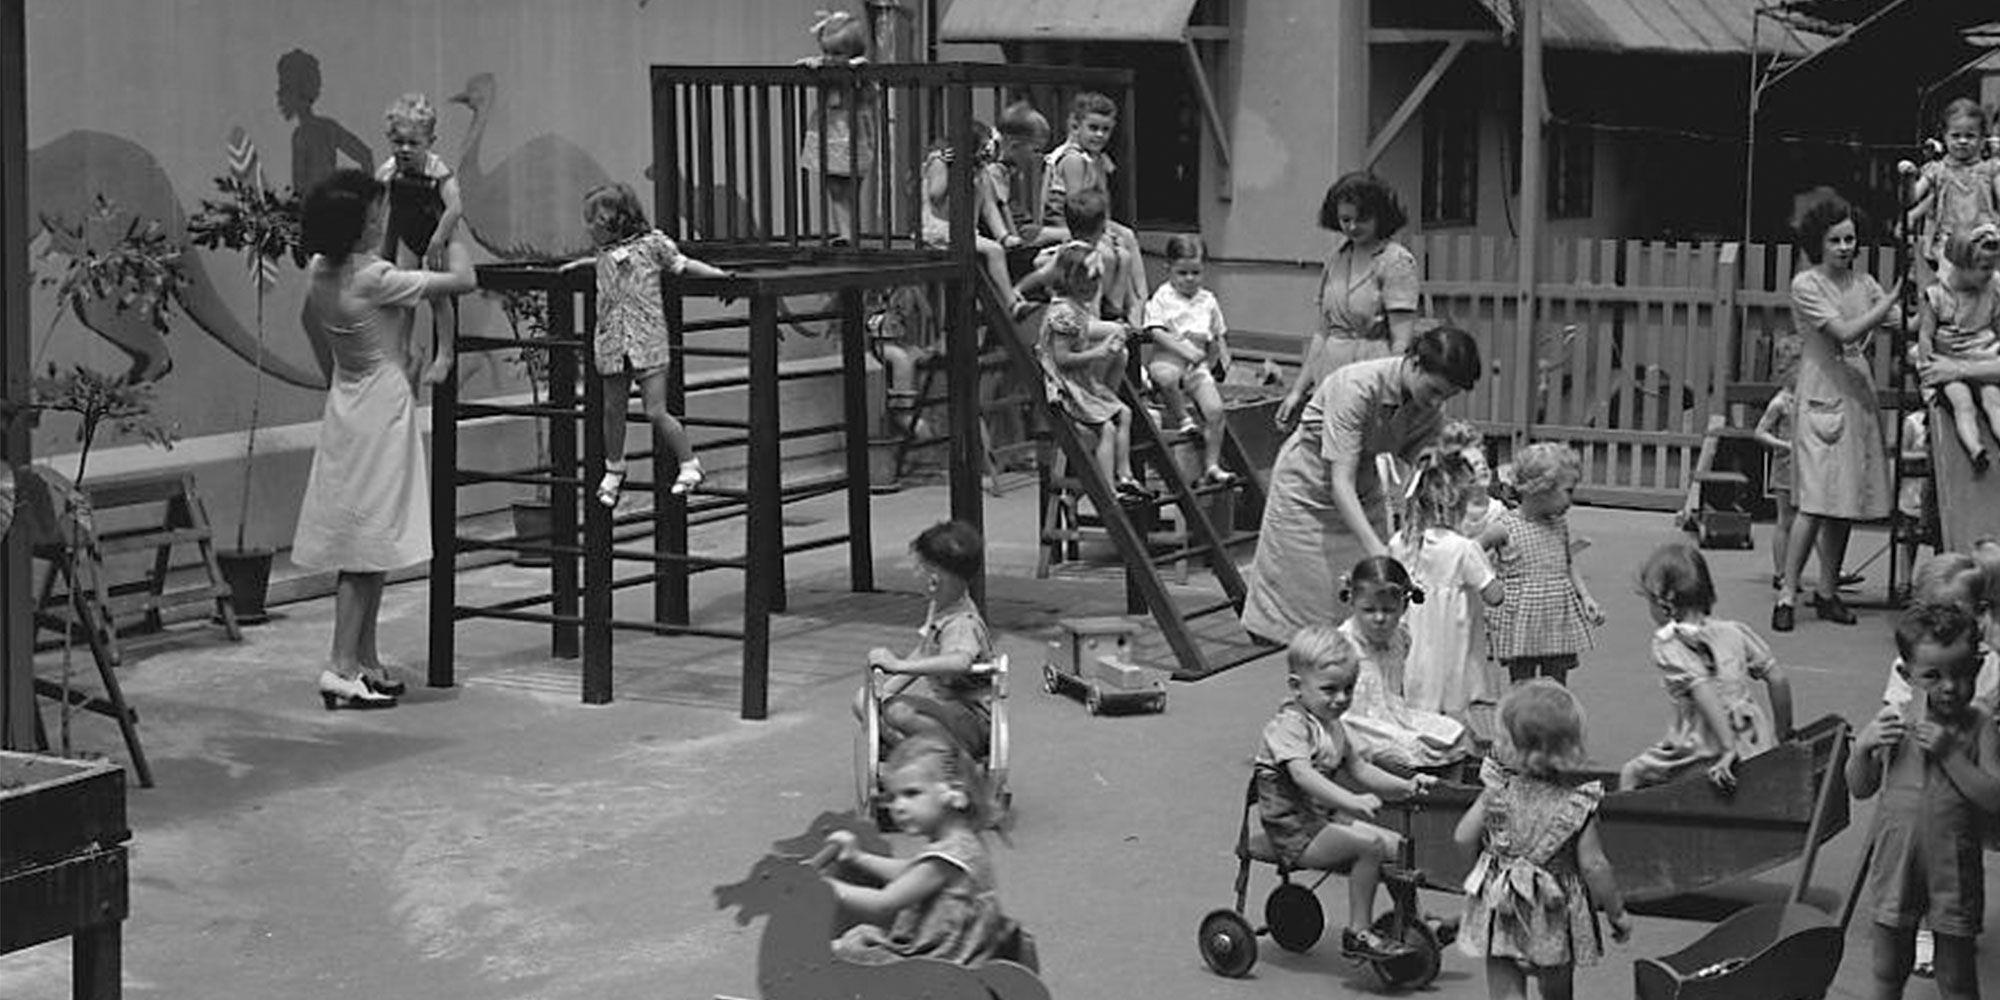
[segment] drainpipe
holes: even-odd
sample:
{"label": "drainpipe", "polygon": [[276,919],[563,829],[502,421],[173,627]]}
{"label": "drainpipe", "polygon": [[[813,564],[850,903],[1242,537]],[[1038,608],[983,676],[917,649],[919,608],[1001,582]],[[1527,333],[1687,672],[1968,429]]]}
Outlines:
{"label": "drainpipe", "polygon": [[1519,276],[1517,314],[1519,327],[1515,355],[1515,404],[1521,421],[1518,443],[1525,444],[1532,430],[1535,402],[1532,397],[1537,362],[1535,329],[1538,270],[1544,219],[1543,196],[1543,98],[1542,31],[1543,0],[1517,0],[1519,33],[1521,45],[1521,126],[1519,211],[1520,221]]}

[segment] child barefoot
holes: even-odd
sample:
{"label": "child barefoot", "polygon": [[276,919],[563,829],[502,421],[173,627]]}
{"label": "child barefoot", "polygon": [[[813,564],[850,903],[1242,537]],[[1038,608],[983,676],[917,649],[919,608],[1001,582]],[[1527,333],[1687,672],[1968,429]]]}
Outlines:
{"label": "child barefoot", "polygon": [[1385,796],[1401,798],[1420,794],[1435,781],[1426,774],[1404,779],[1387,773],[1350,750],[1341,717],[1352,701],[1360,663],[1353,644],[1336,627],[1315,623],[1296,632],[1288,647],[1290,696],[1264,728],[1261,745],[1254,759],[1257,811],[1263,830],[1284,868],[1346,871],[1349,885],[1349,920],[1341,935],[1342,954],[1371,960],[1409,954],[1410,946],[1381,937],[1372,930],[1374,902],[1383,864],[1397,858],[1401,837],[1371,823]]}
{"label": "child barefoot", "polygon": [[900,742],[890,754],[883,773],[889,812],[900,829],[923,839],[925,846],[916,857],[906,860],[859,851],[853,832],[836,831],[826,841],[838,851],[834,864],[880,886],[859,885],[831,875],[827,879],[843,907],[862,920],[832,943],[836,957],[865,964],[883,964],[915,956],[971,966],[993,958],[997,949],[1018,932],[1001,910],[990,857],[980,833],[982,809],[968,758],[955,746],[920,736]]}
{"label": "child barefoot", "polygon": [[1039,346],[1051,383],[1051,403],[1059,401],[1074,421],[1094,429],[1098,436],[1096,456],[1101,473],[1126,501],[1143,502],[1151,495],[1134,475],[1130,459],[1130,411],[1114,391],[1115,380],[1122,377],[1128,327],[1098,318],[1090,305],[1098,293],[1101,275],[1092,268],[1092,251],[1082,244],[1070,243],[1062,247],[1053,261],[1051,286],[1057,297],[1044,313]]}
{"label": "child barefoot", "polygon": [[1465,519],[1466,495],[1460,484],[1472,478],[1461,454],[1429,452],[1419,457],[1406,496],[1403,526],[1388,542],[1390,554],[1408,568],[1417,588],[1428,596],[1410,609],[1407,620],[1410,637],[1409,667],[1404,680],[1404,696],[1410,708],[1465,719],[1473,699],[1484,694],[1483,650],[1475,654],[1474,631],[1484,609],[1502,602],[1505,588],[1492,571],[1479,544],[1456,530]]}
{"label": "child barefoot", "polygon": [[[1621,768],[1620,789],[1665,783],[1686,770],[1705,765],[1710,782],[1725,793],[1735,788],[1735,765],[1775,746],[1791,730],[1792,702],[1789,683],[1764,641],[1743,623],[1710,617],[1717,596],[1703,555],[1685,543],[1672,543],[1655,550],[1639,572],[1639,586],[1658,629],[1652,639],[1652,662],[1664,675],[1662,683],[1675,703],[1676,719],[1662,739]],[[1753,696],[1750,681],[1763,680],[1772,706],[1768,716]]]}
{"label": "child barefoot", "polygon": [[1590,628],[1603,624],[1603,614],[1574,566],[1566,513],[1580,475],[1580,458],[1567,445],[1542,441],[1523,448],[1513,462],[1515,488],[1520,496],[1518,509],[1504,512],[1480,539],[1483,546],[1497,551],[1505,601],[1488,625],[1493,654],[1507,670],[1512,683],[1543,675],[1562,683],[1578,663],[1578,654],[1594,645]]}
{"label": "child barefoot", "polygon": [[1368,761],[1400,770],[1434,768],[1465,758],[1473,752],[1471,734],[1462,723],[1438,712],[1415,709],[1406,700],[1406,669],[1412,641],[1402,619],[1410,604],[1424,604],[1424,592],[1415,588],[1404,566],[1393,558],[1379,556],[1362,559],[1350,573],[1341,597],[1355,610],[1338,629],[1353,644],[1360,663],[1350,709],[1342,720],[1359,754]]}
{"label": "child barefoot", "polygon": [[1935,937],[1936,983],[1942,997],[1966,998],[1979,996],[1974,953],[1984,914],[1982,826],[2000,807],[2000,742],[1990,710],[1972,697],[1980,663],[1978,622],[1961,607],[1917,604],[1902,614],[1895,635],[1913,697],[1904,707],[1884,707],[1857,737],[1845,774],[1856,799],[1882,794],[1867,882],[1873,902],[1872,997],[1900,999],[1913,964],[1917,924],[1927,919]]}
{"label": "child barefoot", "polygon": [[[993,660],[991,635],[969,593],[969,581],[979,573],[983,560],[983,540],[976,528],[962,521],[945,521],[927,528],[911,542],[910,550],[930,601],[918,646],[905,658],[882,646],[869,652],[869,663],[893,675],[883,686],[882,719],[887,743],[914,736],[948,739],[974,756],[984,755],[990,731],[990,679],[972,671],[973,665]],[[926,695],[905,693],[920,676],[929,682]],[[863,689],[856,701],[857,714],[869,692]]]}
{"label": "child barefoot", "polygon": [[[1984,222],[1968,230],[1951,234],[1944,242],[1943,256],[1950,265],[1938,281],[1924,287],[1920,300],[1918,347],[1920,363],[1934,356],[1957,361],[2000,361],[2000,278],[1995,277],[1995,264],[2000,261],[2000,227]],[[1959,441],[1971,459],[1975,474],[1984,473],[1992,460],[1984,444],[1984,429],[2000,436],[2000,385],[1946,382],[1941,389],[1950,406]]]}
{"label": "child barefoot", "polygon": [[[446,250],[462,216],[461,194],[452,170],[431,150],[436,138],[436,112],[422,93],[407,93],[398,98],[385,112],[386,131],[393,155],[377,168],[376,179],[388,187],[389,215],[385,228],[382,256],[398,266],[442,267]],[[431,363],[422,374],[423,384],[438,384],[450,373],[455,357],[456,306],[450,297],[434,300],[436,340]]]}
{"label": "child barefoot", "polygon": [[[1226,415],[1215,372],[1229,368],[1230,356],[1226,340],[1227,326],[1214,294],[1202,286],[1204,249],[1199,236],[1177,233],[1166,242],[1169,276],[1146,303],[1143,323],[1155,346],[1147,371],[1162,396],[1168,429],[1183,432],[1203,431],[1205,465],[1200,483],[1228,484],[1237,477],[1221,467]],[[1186,410],[1191,397],[1201,418],[1199,424]]]}
{"label": "child barefoot", "polygon": [[[820,176],[832,225],[834,245],[852,245],[856,238],[857,189],[874,168],[878,126],[873,92],[865,86],[852,96],[844,85],[830,84],[819,88],[819,106],[810,113],[799,159],[800,171]],[[797,60],[799,65],[818,67],[855,67],[867,63],[868,32],[865,21],[846,10],[822,11],[810,30],[818,44],[821,54]]]}
{"label": "child barefoot", "polygon": [[1525,998],[1529,976],[1539,981],[1543,998],[1570,998],[1575,966],[1594,964],[1604,952],[1595,910],[1607,912],[1615,941],[1627,940],[1632,927],[1617,891],[1614,873],[1603,852],[1595,814],[1604,789],[1595,781],[1572,787],[1562,773],[1583,763],[1583,718],[1580,706],[1566,689],[1549,679],[1533,679],[1513,688],[1499,708],[1501,754],[1508,766],[1489,760],[1482,769],[1483,792],[1458,823],[1454,839],[1463,850],[1481,852],[1465,883],[1466,909],[1457,943],[1464,954],[1485,960],[1489,997]]}
{"label": "child barefoot", "polygon": [[697,487],[704,475],[682,424],[666,409],[666,382],[670,351],[661,294],[661,272],[707,277],[730,277],[728,272],[682,254],[671,237],[650,226],[635,190],[622,182],[595,187],[584,195],[583,216],[598,253],[563,264],[564,271],[595,264],[597,317],[594,347],[595,369],[603,381],[601,423],[606,467],[595,496],[606,507],[616,507],[626,475],[625,449],[627,405],[632,377],[639,378],[646,417],[678,466],[670,492],[682,496]]}

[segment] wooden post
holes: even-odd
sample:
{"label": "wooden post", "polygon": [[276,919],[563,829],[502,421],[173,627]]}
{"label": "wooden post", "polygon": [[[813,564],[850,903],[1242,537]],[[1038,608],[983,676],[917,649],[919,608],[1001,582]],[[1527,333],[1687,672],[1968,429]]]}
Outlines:
{"label": "wooden post", "polygon": [[431,497],[430,524],[433,550],[430,562],[428,588],[428,616],[429,636],[426,684],[433,688],[448,688],[454,685],[455,663],[456,592],[455,559],[457,548],[456,528],[458,380],[462,367],[454,367],[447,377],[432,388],[431,407],[430,478]]}
{"label": "wooden post", "polygon": [[778,325],[775,295],[759,289],[749,301],[748,415],[745,534],[744,646],[741,686],[741,718],[757,720],[768,717],[770,614],[778,609],[783,570],[782,511],[779,426],[780,419],[777,350]]}
{"label": "wooden post", "polygon": [[[592,376],[584,379],[583,433],[584,457],[581,474],[585,486],[572,494],[591,497],[584,503],[582,625],[582,667],[581,700],[586,704],[606,704],[612,700],[612,631],[610,623],[613,612],[612,510],[594,499],[595,485],[602,479],[606,457],[604,435],[598,430],[607,408],[615,408],[623,417],[628,399],[607,399],[604,379]],[[595,304],[587,300],[582,330],[586,344],[594,337]],[[653,479],[661,479],[661,443],[656,433],[652,435],[654,451]]]}
{"label": "wooden post", "polygon": [[[548,418],[550,474],[574,480],[583,475],[577,452],[578,429],[576,384],[580,359],[578,350],[561,349],[550,352],[550,404],[557,415]],[[575,547],[579,538],[579,499],[590,486],[585,485],[555,485],[550,492],[550,545]],[[552,596],[551,613],[558,616],[576,616],[579,609],[579,560],[575,554],[552,552],[550,566]],[[575,294],[565,285],[550,293],[548,305],[550,335],[573,341],[581,337],[576,321]],[[579,635],[576,626],[557,623],[552,625],[552,656],[571,660],[579,655]]]}
{"label": "wooden post", "polygon": [[1526,443],[1532,432],[1535,402],[1532,397],[1536,366],[1537,273],[1544,219],[1542,33],[1543,0],[1518,0],[1521,54],[1521,124],[1517,319],[1519,333],[1516,348],[1516,406],[1521,422],[1517,444]]}
{"label": "wooden post", "polygon": [[[9,234],[0,241],[0,397],[0,457],[10,469],[31,459],[27,419],[14,419],[12,408],[30,400],[29,242],[23,235],[30,231],[27,198],[26,55],[25,0],[0,0],[0,233]],[[26,751],[35,749],[35,697],[33,687],[33,597],[30,544],[25,531],[8,532],[0,552],[0,648],[0,748]]]}
{"label": "wooden post", "polygon": [[844,335],[842,339],[842,385],[847,487],[847,508],[851,589],[856,592],[873,591],[872,533],[869,473],[869,441],[872,428],[868,418],[866,358],[863,299],[860,289],[849,288],[841,290],[840,299]]}
{"label": "wooden post", "polygon": [[[653,461],[655,549],[660,553],[686,554],[689,549],[689,526],[687,498],[670,496],[670,483],[661,460],[663,442],[656,432],[653,436],[656,457]],[[686,361],[682,351],[684,343],[684,298],[678,290],[678,282],[663,285],[663,306],[669,349],[666,385],[667,412],[686,414]],[[665,624],[688,624],[690,620],[690,568],[684,560],[655,566],[654,603],[654,621]],[[695,442],[689,433],[690,447]]]}
{"label": "wooden post", "polygon": [[[949,424],[949,484],[951,516],[984,531],[981,477],[984,463],[979,408],[979,340],[976,328],[973,282],[983,274],[974,243],[973,154],[971,87],[961,79],[948,82],[945,98],[954,156],[949,167],[951,250],[956,276],[945,284],[946,304],[945,328]],[[984,573],[970,583],[975,602],[984,599]]]}

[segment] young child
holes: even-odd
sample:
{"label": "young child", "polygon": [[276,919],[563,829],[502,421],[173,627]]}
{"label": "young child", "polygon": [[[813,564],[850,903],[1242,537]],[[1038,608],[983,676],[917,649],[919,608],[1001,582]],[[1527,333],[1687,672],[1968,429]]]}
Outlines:
{"label": "young child", "polygon": [[1984,109],[1976,102],[1962,97],[1947,104],[1939,117],[1945,157],[1925,163],[1913,188],[1912,205],[1906,220],[1910,230],[1918,234],[1919,254],[1936,269],[1948,238],[1981,224],[2000,221],[2000,165],[1984,156],[1988,117]]}
{"label": "young child", "polygon": [[[1116,168],[1106,149],[1117,123],[1117,106],[1105,95],[1094,92],[1081,92],[1073,99],[1066,141],[1046,155],[1042,194],[1042,222],[1045,228],[1064,223],[1066,200],[1088,190],[1110,200],[1109,178]],[[1116,319],[1134,316],[1146,298],[1143,265],[1135,232],[1121,223],[1106,219],[1105,238],[1116,260],[1115,271],[1107,268],[1106,307]],[[1072,231],[1062,238],[1084,238]]]}
{"label": "young child", "polygon": [[[983,563],[983,540],[978,530],[963,521],[944,521],[925,529],[910,544],[916,571],[930,600],[917,647],[906,657],[882,646],[869,651],[869,663],[893,676],[882,686],[882,718],[885,742],[919,735],[950,740],[976,757],[984,755],[990,731],[990,679],[972,671],[974,665],[994,660],[991,634],[969,592],[969,581],[977,576]],[[919,677],[927,681],[926,694],[906,693]],[[864,688],[856,700],[857,714],[868,693]]]}
{"label": "young child", "polygon": [[1972,694],[1981,663],[1978,621],[1959,606],[1918,604],[1905,611],[1896,626],[1896,642],[1913,695],[1905,706],[1886,706],[1859,733],[1847,765],[1847,779],[1855,797],[1864,800],[1881,792],[1866,886],[1873,903],[1873,997],[1900,998],[1913,965],[1917,924],[1926,919],[1935,937],[1936,980],[1941,997],[1978,997],[1975,945],[1984,914],[1982,828],[2000,808],[2000,733],[1995,730],[1991,708],[1977,703]]}
{"label": "young child", "polygon": [[1439,712],[1413,708],[1406,699],[1407,667],[1412,639],[1402,620],[1411,604],[1422,606],[1426,594],[1415,587],[1405,567],[1394,558],[1377,556],[1362,559],[1351,571],[1341,597],[1354,611],[1338,629],[1353,645],[1360,662],[1351,707],[1342,719],[1357,752],[1368,761],[1402,771],[1443,766],[1472,754],[1472,736],[1464,724]]}
{"label": "young child", "polygon": [[1560,443],[1540,442],[1523,447],[1512,462],[1519,506],[1502,514],[1480,539],[1482,546],[1497,552],[1505,599],[1488,625],[1492,655],[1507,669],[1511,683],[1542,675],[1562,683],[1578,663],[1578,653],[1593,647],[1591,628],[1603,624],[1604,616],[1574,565],[1566,513],[1580,475],[1580,458],[1569,446]]}
{"label": "young child", "polygon": [[832,943],[835,956],[848,961],[879,965],[915,956],[971,966],[990,959],[1018,930],[1000,907],[991,859],[981,835],[983,809],[970,762],[958,747],[922,736],[898,742],[882,771],[889,812],[900,830],[921,838],[925,847],[914,857],[906,860],[860,851],[852,831],[830,833],[826,843],[839,851],[832,864],[874,885],[853,883],[836,875],[826,877],[843,907],[861,920]]}
{"label": "young child", "polygon": [[1090,305],[1098,293],[1102,275],[1092,268],[1092,251],[1082,244],[1072,243],[1062,246],[1053,263],[1051,288],[1057,296],[1044,314],[1038,347],[1049,379],[1051,403],[1059,400],[1074,421],[1093,428],[1098,435],[1096,458],[1102,474],[1113,483],[1122,500],[1135,503],[1149,500],[1151,495],[1133,473],[1130,457],[1130,411],[1112,387],[1122,375],[1129,327],[1098,318]]}
{"label": "young child", "polygon": [[1493,493],[1494,475],[1485,451],[1483,433],[1469,420],[1451,420],[1441,429],[1436,447],[1441,454],[1455,455],[1462,459],[1465,472],[1458,484],[1466,505],[1464,517],[1457,526],[1458,533],[1476,539],[1482,535],[1486,527],[1497,519],[1505,506],[1495,502]]}
{"label": "young child", "polygon": [[919,360],[927,351],[919,345],[936,318],[925,287],[919,286],[901,286],[891,290],[870,293],[871,307],[866,322],[870,351],[884,370],[887,419],[898,434],[908,434],[920,439],[929,437],[927,425],[918,415],[920,402],[915,370]]}
{"label": "young child", "polygon": [[1773,588],[1782,587],[1786,549],[1794,519],[1792,451],[1796,412],[1796,373],[1795,368],[1769,400],[1753,432],[1757,441],[1769,451],[1769,461],[1766,485],[1774,500],[1776,515],[1770,542],[1773,571]]}
{"label": "young child", "polygon": [[[1166,243],[1170,274],[1145,305],[1143,327],[1155,346],[1147,367],[1153,383],[1162,396],[1167,424],[1182,433],[1203,433],[1205,469],[1197,484],[1230,484],[1238,477],[1221,466],[1226,414],[1218,386],[1218,372],[1229,368],[1230,356],[1226,340],[1227,325],[1214,294],[1202,286],[1204,249],[1199,236],[1175,233]],[[1193,400],[1201,421],[1188,413],[1188,400]]]}
{"label": "young child", "polygon": [[1067,247],[1077,247],[1086,252],[1090,268],[1100,278],[1098,291],[1094,292],[1087,303],[1092,317],[1123,321],[1104,305],[1104,287],[1120,265],[1104,235],[1106,204],[1105,197],[1100,192],[1086,191],[1069,198],[1064,207],[1065,228],[1044,228],[1041,232],[1062,237],[1057,245],[1046,247],[1036,254],[1033,270],[1016,283],[1014,314],[1019,320],[1030,308],[1026,297],[1048,287],[1053,282],[1056,255]]}
{"label": "young child", "polygon": [[1290,695],[1263,729],[1261,744],[1254,758],[1257,816],[1274,852],[1286,869],[1346,871],[1349,885],[1349,918],[1340,938],[1343,955],[1371,959],[1394,958],[1411,952],[1408,945],[1381,937],[1373,931],[1374,903],[1382,866],[1398,857],[1401,837],[1372,823],[1384,797],[1401,798],[1422,794],[1436,780],[1427,774],[1403,779],[1382,770],[1350,750],[1342,717],[1352,701],[1361,662],[1353,644],[1335,627],[1317,623],[1300,629],[1291,639],[1287,653]]}
{"label": "young child", "polygon": [[[1895,555],[1898,590],[1890,596],[1893,603],[1899,606],[1909,603],[1914,589],[1914,569],[1919,546],[1928,543],[1935,549],[1939,538],[1931,476],[1905,476],[1899,486],[1895,516],[1904,525]],[[1906,414],[1901,424],[1898,442],[1899,459],[1904,462],[1927,462],[1930,458],[1927,410],[1917,409]]]}
{"label": "young child", "polygon": [[[834,232],[834,246],[853,245],[857,228],[854,217],[856,190],[873,169],[878,130],[875,100],[869,89],[861,87],[851,106],[848,88],[835,84],[819,88],[819,105],[809,116],[800,154],[800,169],[821,179]],[[818,43],[820,54],[799,59],[798,65],[817,67],[849,67],[865,65],[869,38],[865,21],[845,9],[821,13],[809,30]]]}
{"label": "young child", "polygon": [[1480,545],[1457,530],[1466,518],[1466,492],[1460,485],[1472,478],[1461,453],[1429,451],[1418,458],[1407,492],[1403,526],[1388,542],[1390,555],[1409,569],[1416,587],[1428,596],[1410,609],[1407,620],[1410,644],[1403,694],[1409,707],[1465,720],[1472,702],[1485,696],[1484,655],[1472,642],[1484,608],[1501,604],[1505,587],[1491,569]]}
{"label": "young child", "polygon": [[1603,851],[1595,813],[1604,791],[1599,781],[1575,786],[1563,775],[1584,761],[1584,718],[1573,695],[1551,679],[1533,679],[1510,690],[1499,708],[1501,762],[1489,759],[1482,769],[1483,792],[1457,824],[1455,840],[1463,850],[1480,852],[1465,885],[1466,907],[1457,943],[1464,955],[1484,959],[1491,998],[1526,998],[1528,978],[1538,980],[1543,998],[1570,998],[1575,966],[1594,964],[1604,953],[1595,911],[1607,912],[1614,940],[1624,942],[1632,927],[1618,892],[1613,870]]}
{"label": "young child", "polygon": [[[389,212],[384,229],[383,257],[400,266],[410,267],[413,261],[439,268],[463,213],[458,184],[452,171],[432,149],[436,139],[437,112],[423,93],[407,93],[396,99],[385,111],[386,132],[392,155],[377,168],[376,179],[388,187]],[[456,315],[452,298],[441,298],[434,302],[436,339],[432,361],[422,375],[423,384],[436,384],[448,376],[454,362]]]}
{"label": "young child", "polygon": [[[1704,766],[1711,784],[1726,793],[1734,790],[1736,765],[1776,746],[1792,729],[1792,699],[1788,680],[1764,640],[1743,623],[1711,617],[1716,597],[1711,573],[1701,553],[1686,543],[1672,543],[1655,550],[1639,572],[1639,589],[1658,628],[1652,639],[1652,659],[1675,706],[1675,719],[1661,740],[1621,767],[1621,790],[1664,783],[1693,768]],[[1755,698],[1750,681],[1765,683],[1771,708],[1768,714]]]}
{"label": "young child", "polygon": [[646,417],[678,466],[670,493],[684,496],[701,483],[704,474],[683,426],[666,408],[666,382],[670,351],[661,292],[661,273],[727,279],[729,272],[682,254],[672,238],[650,225],[635,191],[628,184],[614,183],[594,187],[584,195],[583,218],[598,252],[563,265],[562,271],[595,264],[597,320],[593,353],[596,371],[604,382],[600,429],[605,451],[605,471],[595,496],[606,507],[617,507],[627,471],[625,456],[627,402],[632,378],[639,378]]}
{"label": "young child", "polygon": [[[975,248],[1005,306],[1012,311],[1019,296],[1014,290],[1005,251],[1020,244],[994,195],[994,187],[987,168],[998,156],[995,133],[986,123],[975,120],[971,126],[978,146],[973,171],[975,206]],[[948,248],[951,240],[950,215],[950,165],[952,152],[949,139],[940,139],[932,143],[922,166],[923,208],[921,235],[926,247]],[[991,235],[977,232],[982,225]]]}
{"label": "young child", "polygon": [[1052,227],[1045,232],[1040,224],[1041,216],[1039,201],[1042,158],[1052,135],[1050,124],[1044,116],[1026,101],[1017,101],[1004,108],[996,122],[1000,139],[999,154],[987,168],[994,197],[1011,229],[1027,246],[1040,247],[1059,241],[1063,230]]}
{"label": "young child", "polygon": [[[1938,281],[1925,286],[1919,298],[1918,350],[1920,362],[1934,356],[1963,361],[2000,361],[2000,278],[1995,278],[1995,264],[2000,261],[2000,228],[1989,222],[1950,233],[1943,243],[1943,257],[1949,265]],[[1959,440],[1971,460],[1975,475],[1985,473],[1991,461],[1982,432],[1989,429],[2000,436],[2000,385],[1947,382],[1941,388],[1949,404]]]}
{"label": "young child", "polygon": [[[1911,604],[1949,605],[1960,608],[1979,621],[1982,631],[1980,645],[1982,663],[1973,691],[1974,700],[1990,708],[2000,708],[2000,645],[1995,645],[1996,632],[2000,632],[2000,621],[1995,620],[1993,600],[2000,595],[2000,541],[1982,539],[1975,544],[1972,553],[1942,552],[1918,565],[1912,575]],[[1910,701],[1913,692],[1906,678],[1906,665],[1899,657],[1889,668],[1882,700],[1885,705],[1900,706]]]}

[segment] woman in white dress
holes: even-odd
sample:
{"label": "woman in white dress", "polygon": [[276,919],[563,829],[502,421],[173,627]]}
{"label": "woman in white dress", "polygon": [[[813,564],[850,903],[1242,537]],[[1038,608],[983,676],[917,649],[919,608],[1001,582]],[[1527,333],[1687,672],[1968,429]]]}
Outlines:
{"label": "woman in white dress", "polygon": [[405,686],[381,661],[376,646],[376,627],[386,572],[430,559],[429,492],[422,434],[416,417],[413,385],[416,369],[409,345],[415,307],[420,301],[468,292],[476,286],[468,254],[462,242],[451,243],[445,272],[397,269],[374,252],[382,243],[386,206],[385,187],[361,170],[338,170],[306,196],[302,211],[302,244],[314,256],[307,266],[311,285],[300,317],[309,335],[330,346],[334,369],[292,551],[293,562],[305,568],[338,571],[332,653],[317,682],[327,709],[391,707]]}

